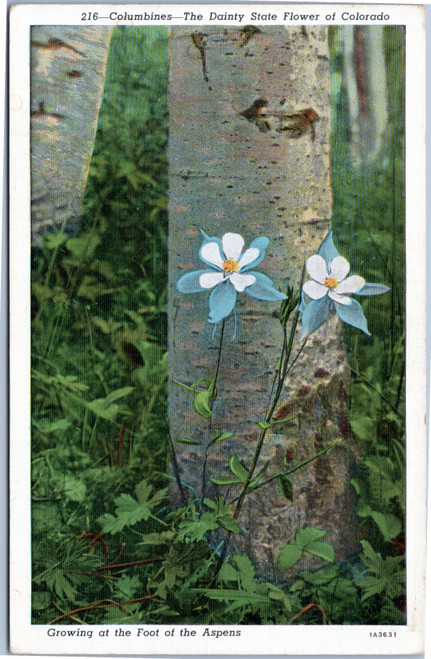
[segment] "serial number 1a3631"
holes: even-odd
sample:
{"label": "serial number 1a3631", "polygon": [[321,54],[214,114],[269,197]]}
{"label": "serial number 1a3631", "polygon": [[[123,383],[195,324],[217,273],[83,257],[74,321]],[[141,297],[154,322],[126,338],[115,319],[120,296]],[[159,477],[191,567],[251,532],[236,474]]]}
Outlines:
{"label": "serial number 1a3631", "polygon": [[396,636],[396,632],[388,631],[371,631],[373,632],[369,632],[371,638],[395,638]]}

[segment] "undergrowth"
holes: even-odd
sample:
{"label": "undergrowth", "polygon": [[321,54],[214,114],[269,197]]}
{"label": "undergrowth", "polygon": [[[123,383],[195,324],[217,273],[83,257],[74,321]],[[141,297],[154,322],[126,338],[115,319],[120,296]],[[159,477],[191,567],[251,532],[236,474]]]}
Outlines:
{"label": "undergrowth", "polygon": [[[167,31],[163,28],[116,28],[112,42],[103,101],[85,198],[85,214],[79,235],[46,234],[42,249],[34,252],[32,276],[32,503],[33,623],[116,623],[365,624],[402,624],[404,619],[404,390],[402,201],[393,190],[402,188],[402,93],[392,90],[390,157],[376,164],[377,174],[354,171],[343,151],[349,173],[342,186],[334,176],[335,206],[333,229],[347,257],[351,238],[343,243],[342,218],[353,213],[355,260],[360,261],[371,236],[381,255],[364,274],[374,281],[390,279],[394,295],[373,305],[373,299],[364,303],[374,341],[347,332],[352,373],[350,426],[362,443],[364,456],[351,481],[358,495],[356,511],[361,523],[362,551],[344,562],[298,573],[289,586],[257,580],[254,567],[247,555],[237,554],[221,565],[218,548],[207,545],[207,533],[219,529],[236,532],[235,521],[223,499],[205,500],[200,511],[192,500],[172,511],[169,501],[171,455],[166,420],[167,329],[166,317],[167,143]],[[388,75],[401,65],[400,31],[387,29]],[[336,96],[333,122],[343,146],[348,149],[343,92]],[[351,208],[352,189],[358,191],[355,208]],[[340,64],[333,46],[333,71]]]}

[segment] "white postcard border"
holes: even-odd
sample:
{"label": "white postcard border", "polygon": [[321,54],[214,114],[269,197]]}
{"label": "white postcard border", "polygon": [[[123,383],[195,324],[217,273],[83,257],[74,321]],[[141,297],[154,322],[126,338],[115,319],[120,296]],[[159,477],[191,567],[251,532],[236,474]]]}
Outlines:
{"label": "white postcard border", "polygon": [[[10,373],[11,559],[10,568],[11,650],[18,653],[59,654],[116,654],[120,655],[205,654],[271,655],[276,654],[405,654],[422,652],[425,583],[426,460],[425,295],[425,92],[425,49],[424,10],[418,6],[397,5],[276,4],[244,5],[17,5],[12,9],[10,23],[10,209]],[[407,626],[306,626],[271,626],[270,634],[262,633],[262,626],[210,626],[210,630],[241,632],[238,636],[222,635],[218,638],[204,635],[205,625],[128,625],[56,626],[30,624],[30,432],[30,265],[29,69],[28,56],[29,27],[34,24],[59,25],[80,24],[83,13],[116,14],[115,20],[86,21],[85,25],[154,24],[158,21],[134,22],[117,18],[126,12],[137,14],[143,11],[166,14],[170,6],[176,17],[187,11],[204,15],[201,24],[245,25],[251,10],[281,15],[285,12],[320,14],[319,25],[380,24],[406,25],[406,298],[407,480]],[[383,13],[391,18],[382,21],[337,19],[344,10],[360,16]],[[209,21],[210,12],[234,14],[236,6],[238,15],[245,15],[241,21]],[[88,632],[79,636],[49,636],[54,631],[79,630]],[[302,20],[285,22],[279,20],[267,24],[302,24]],[[119,629],[131,632],[130,636],[114,635]],[[172,20],[171,25],[190,24],[183,20]],[[147,636],[139,628],[158,635]],[[181,629],[191,632],[181,635]]]}

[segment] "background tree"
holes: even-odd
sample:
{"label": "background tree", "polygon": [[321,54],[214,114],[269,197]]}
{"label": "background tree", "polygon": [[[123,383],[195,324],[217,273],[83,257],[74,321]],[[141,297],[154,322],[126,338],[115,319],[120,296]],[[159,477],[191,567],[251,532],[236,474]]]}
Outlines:
{"label": "background tree", "polygon": [[99,27],[49,26],[39,26],[31,28],[31,187],[32,243],[38,246],[45,231],[65,230],[70,231],[77,228],[82,212],[82,202],[93,145],[112,29]]}

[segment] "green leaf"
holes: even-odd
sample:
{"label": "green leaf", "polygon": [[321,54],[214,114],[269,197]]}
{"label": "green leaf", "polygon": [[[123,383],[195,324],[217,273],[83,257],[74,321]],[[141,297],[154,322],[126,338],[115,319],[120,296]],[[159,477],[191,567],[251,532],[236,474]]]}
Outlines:
{"label": "green leaf", "polygon": [[44,247],[50,250],[56,249],[62,245],[67,239],[67,235],[62,232],[53,233],[45,234],[43,241]]}
{"label": "green leaf", "polygon": [[200,441],[187,439],[188,438],[177,438],[175,441],[178,443],[183,444],[196,445],[200,445],[201,443]]}
{"label": "green leaf", "polygon": [[211,418],[212,412],[210,405],[212,400],[213,388],[212,383],[207,390],[201,391],[195,395],[193,401],[195,410],[198,414],[204,418]]}
{"label": "green leaf", "polygon": [[237,456],[233,455],[229,461],[229,466],[233,474],[239,478],[241,483],[246,483],[249,475],[249,473],[245,467],[241,464]]}
{"label": "green leaf", "polygon": [[352,478],[351,477],[350,482],[352,486],[355,490],[356,494],[360,495],[362,487],[363,483],[361,479],[356,478]]}
{"label": "green leaf", "polygon": [[42,433],[65,432],[69,428],[71,424],[68,420],[64,419],[60,419],[60,420],[52,422],[46,425],[39,425],[38,428]]}
{"label": "green leaf", "polygon": [[133,391],[135,390],[135,387],[127,386],[129,387],[124,387],[110,392],[106,398],[110,400],[111,401],[119,399],[124,397],[128,395]]}
{"label": "green leaf", "polygon": [[270,583],[267,583],[268,589],[268,595],[271,600],[282,602],[287,612],[292,612],[292,600],[291,596],[276,586]]}
{"label": "green leaf", "polygon": [[293,502],[293,487],[291,481],[285,476],[282,475],[277,478],[277,484],[278,492],[283,496],[289,500]]}
{"label": "green leaf", "polygon": [[158,533],[151,533],[142,535],[141,545],[157,546],[160,547],[164,545],[170,545],[176,535],[175,531],[162,531]]}
{"label": "green leaf", "polygon": [[352,431],[359,439],[364,441],[372,439],[375,433],[376,422],[373,420],[362,416],[358,418],[349,418],[349,423]]}
{"label": "green leaf", "polygon": [[38,611],[46,609],[50,606],[51,602],[51,597],[49,591],[37,591],[32,593],[32,608],[36,611]]}
{"label": "green leaf", "polygon": [[115,590],[117,591],[119,599],[130,599],[137,594],[138,589],[140,589],[142,585],[139,576],[136,574],[130,575],[123,573],[118,579],[115,583]]}
{"label": "green leaf", "polygon": [[265,464],[255,477],[251,480],[249,484],[248,489],[251,489],[255,487],[264,475],[270,463],[270,460],[267,460]]}
{"label": "green leaf", "polygon": [[226,440],[234,436],[234,433],[230,432],[224,432],[216,437],[212,442],[213,444],[221,442]]}
{"label": "green leaf", "polygon": [[359,500],[356,507],[356,512],[357,516],[363,518],[371,516],[372,510],[370,506],[362,499],[359,499]]}
{"label": "green leaf", "polygon": [[137,499],[140,504],[145,505],[152,509],[164,502],[168,496],[168,488],[165,488],[155,491],[152,497],[153,488],[151,484],[147,483],[146,479],[144,479],[135,486],[135,492]]}
{"label": "green leaf", "polygon": [[66,247],[72,254],[76,258],[80,260],[90,260],[101,241],[101,239],[96,233],[85,233],[77,237],[68,239],[66,243]]}
{"label": "green leaf", "polygon": [[321,530],[314,527],[305,527],[305,528],[297,532],[295,536],[295,545],[302,550],[307,549],[307,545],[314,542],[319,539],[323,537],[327,534],[327,530]]}
{"label": "green leaf", "polygon": [[271,422],[264,421],[260,421],[256,422],[256,425],[263,430],[269,429],[270,428],[276,425],[278,425],[291,421],[299,416],[296,413],[295,415],[288,417],[283,418],[270,421]]}
{"label": "green leaf", "polygon": [[368,577],[362,581],[358,584],[361,589],[363,589],[362,601],[365,601],[369,598],[375,595],[379,594],[383,592],[385,588],[385,582],[382,580],[375,577]]}
{"label": "green leaf", "polygon": [[233,566],[228,563],[224,562],[222,565],[217,578],[219,581],[228,582],[232,582],[232,581],[236,582],[238,578],[238,573],[233,567]]}
{"label": "green leaf", "polygon": [[334,566],[326,567],[313,571],[306,570],[299,572],[296,577],[302,579],[308,583],[315,585],[321,585],[329,583],[335,579],[339,579],[341,575],[340,571]]}
{"label": "green leaf", "polygon": [[99,398],[101,399],[96,399],[86,404],[86,405],[93,413],[102,418],[110,421],[114,421],[120,409],[119,405],[114,404],[110,402],[109,398]]}
{"label": "green leaf", "polygon": [[335,558],[335,550],[329,543],[316,541],[309,543],[304,550],[329,562],[334,562]]}
{"label": "green leaf", "polygon": [[107,514],[98,519],[99,521],[103,519],[103,528],[104,532],[114,534],[122,531],[125,526],[131,526],[142,520],[148,520],[151,513],[151,509],[141,504],[128,494],[123,493],[120,497],[115,499],[116,507],[116,513],[117,517]]}
{"label": "green leaf", "polygon": [[216,515],[212,512],[204,512],[198,520],[185,520],[179,524],[178,539],[187,542],[193,543],[202,540],[209,531],[217,530],[219,526],[216,520]]}
{"label": "green leaf", "polygon": [[239,484],[244,482],[238,478],[222,477],[220,478],[211,478],[210,481],[215,484],[218,485],[226,485]]}
{"label": "green leaf", "polygon": [[381,513],[377,511],[372,511],[370,515],[377,525],[383,536],[386,541],[390,541],[401,533],[401,522],[398,518],[393,515],[389,513]]}
{"label": "green leaf", "polygon": [[190,386],[187,385],[176,380],[171,380],[172,383],[182,389],[192,393],[196,393],[195,389],[197,385],[201,382],[205,382],[208,383],[208,378],[201,378],[194,383]]}
{"label": "green leaf", "polygon": [[383,592],[391,599],[392,599],[402,594],[404,590],[405,570],[400,564],[404,560],[402,556],[389,556],[383,559],[380,553],[374,551],[369,542],[365,541],[360,541],[364,551],[359,555],[368,570],[368,572],[375,576],[370,576],[358,583],[359,587],[363,590],[362,600],[365,600],[374,595]]}
{"label": "green leaf", "polygon": [[101,516],[97,520],[102,526],[104,532],[114,534],[122,531],[125,526],[131,526],[142,520],[147,521],[152,513],[152,509],[163,502],[166,498],[167,494],[167,488],[158,491],[150,498],[152,487],[144,479],[134,488],[139,500],[135,500],[131,495],[123,493],[118,497],[113,500],[116,506],[115,516],[108,513]]}
{"label": "green leaf", "polygon": [[302,550],[296,545],[285,545],[281,550],[278,558],[277,565],[278,570],[282,572],[290,569],[298,562],[302,555]]}
{"label": "green leaf", "polygon": [[272,603],[268,596],[259,594],[252,592],[245,592],[240,590],[216,589],[204,590],[206,589],[194,589],[194,592],[201,592],[210,599],[227,602],[231,603],[228,609],[230,612],[239,608],[241,609],[248,606],[271,605]]}
{"label": "green leaf", "polygon": [[223,515],[217,517],[218,522],[222,527],[238,536],[240,531],[240,527],[238,522],[232,517],[228,515]]}
{"label": "green leaf", "polygon": [[64,487],[63,491],[66,498],[72,501],[80,503],[84,501],[86,493],[86,485],[82,481],[75,478],[71,476],[66,476],[64,482]]}
{"label": "green leaf", "polygon": [[194,393],[194,389],[191,387],[180,382],[175,380],[171,380],[172,384],[173,384],[182,389],[190,392]]}
{"label": "green leaf", "polygon": [[255,569],[249,557],[245,554],[235,554],[232,561],[234,565],[238,568],[240,574],[241,584],[244,589],[248,592],[254,592],[256,585],[254,581],[255,575]]}

